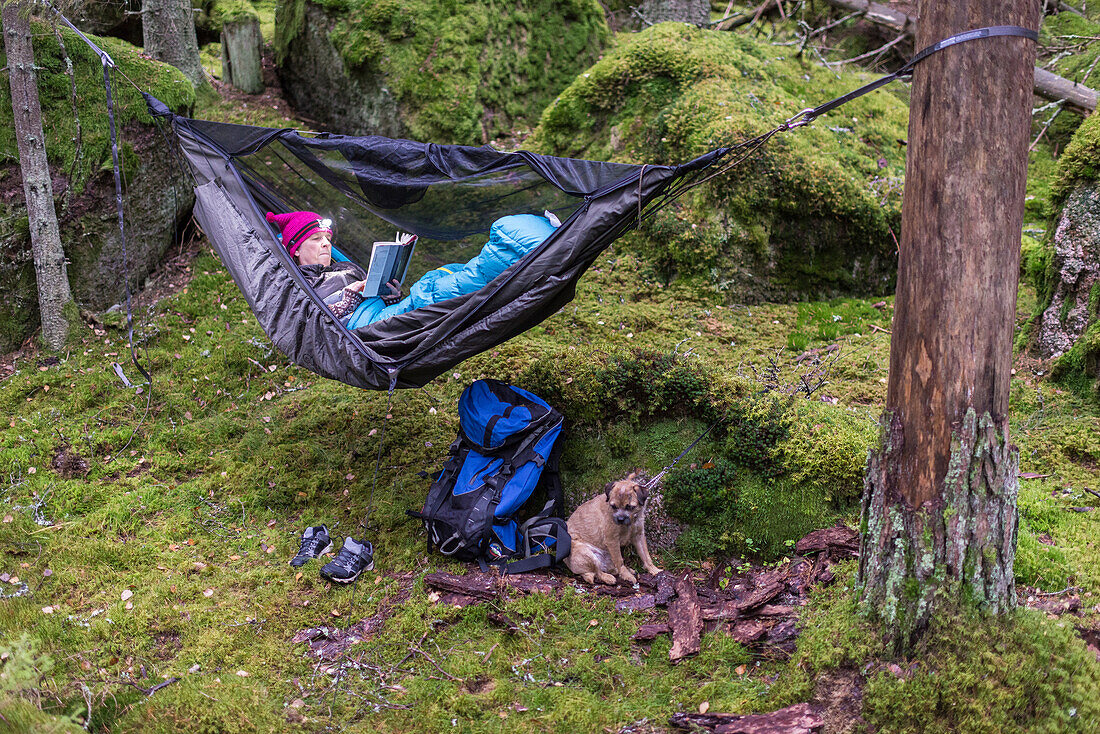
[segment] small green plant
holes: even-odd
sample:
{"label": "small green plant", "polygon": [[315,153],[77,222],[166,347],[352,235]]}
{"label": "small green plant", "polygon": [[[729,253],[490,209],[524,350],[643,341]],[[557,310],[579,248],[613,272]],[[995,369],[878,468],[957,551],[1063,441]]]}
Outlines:
{"label": "small green plant", "polygon": [[736,470],[731,462],[723,458],[714,463],[706,463],[700,468],[675,471],[669,474],[664,486],[664,494],[671,514],[678,519],[693,524],[701,523],[728,510],[733,504],[733,482]]}

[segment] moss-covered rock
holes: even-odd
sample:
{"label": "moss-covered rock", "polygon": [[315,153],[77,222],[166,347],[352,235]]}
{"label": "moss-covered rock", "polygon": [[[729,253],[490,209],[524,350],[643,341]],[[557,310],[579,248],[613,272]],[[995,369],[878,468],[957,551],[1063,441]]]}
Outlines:
{"label": "moss-covered rock", "polygon": [[[624,241],[647,258],[658,277],[688,276],[727,292],[732,300],[773,300],[887,292],[893,288],[896,244],[892,233],[898,230],[907,118],[906,105],[888,92],[879,92],[856,100],[810,126],[776,136],[756,154],[718,178],[686,195]],[[816,65],[783,57],[794,49],[765,45],[745,36],[667,23],[621,39],[617,47],[582,75],[545,111],[529,145],[541,152],[605,160],[676,164],[710,150],[762,134],[802,109],[856,88],[866,77],[846,72],[838,77]]]}
{"label": "moss-covered rock", "polygon": [[[122,239],[118,226],[103,73],[99,58],[69,30],[61,33],[74,72],[71,79],[57,37],[44,25],[35,25],[35,52],[48,160],[52,171],[55,203],[73,296],[84,307],[98,311],[124,298],[124,278],[128,275],[133,286],[140,285],[159,262],[172,241],[177,222],[190,211],[193,196],[184,171],[177,164],[165,138],[158,133],[139,93],[116,73],[112,86],[124,184],[128,272],[123,270]],[[36,284],[16,144],[12,125],[0,127],[0,216],[0,351],[19,344],[38,324]],[[138,49],[118,39],[96,38],[95,42],[112,56],[121,72],[176,111],[186,112],[194,103],[192,85],[173,67],[142,58]],[[11,100],[8,85],[0,85],[0,119],[11,119]]]}
{"label": "moss-covered rock", "polygon": [[288,98],[304,115],[329,129],[346,133],[387,135],[440,143],[478,144],[510,135],[515,129],[530,127],[544,107],[585,67],[597,58],[609,35],[600,6],[595,0],[529,0],[505,6],[478,0],[322,0],[279,0],[275,45],[279,74]]}

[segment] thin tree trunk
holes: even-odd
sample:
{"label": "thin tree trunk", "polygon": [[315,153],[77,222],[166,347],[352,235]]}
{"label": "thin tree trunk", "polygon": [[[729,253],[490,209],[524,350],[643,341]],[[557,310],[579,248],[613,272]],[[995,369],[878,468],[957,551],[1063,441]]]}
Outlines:
{"label": "thin tree trunk", "polygon": [[145,52],[155,59],[169,64],[181,70],[196,88],[207,86],[207,80],[200,60],[192,6],[190,0],[142,0],[143,45]]}
{"label": "thin tree trunk", "polygon": [[0,11],[10,84],[15,133],[25,194],[31,242],[37,282],[43,343],[50,349],[60,349],[66,343],[70,323],[67,311],[75,311],[55,212],[52,185],[45,148],[41,109],[38,94],[30,25],[27,16],[21,13],[23,4],[7,0]]}
{"label": "thin tree trunk", "polygon": [[[900,650],[912,644],[938,606],[973,599],[989,611],[1002,612],[1016,605],[1013,571],[1017,523],[1017,454],[1009,442],[1007,417],[1020,236],[1023,216],[1035,44],[1028,39],[1000,36],[958,44],[928,58],[916,67],[911,98],[905,194],[888,391],[880,449],[870,457],[865,483],[859,586],[864,610],[886,624]],[[923,47],[956,33],[990,25],[1038,26],[1039,5],[1033,0],[988,3],[977,0],[921,0],[917,46]]]}

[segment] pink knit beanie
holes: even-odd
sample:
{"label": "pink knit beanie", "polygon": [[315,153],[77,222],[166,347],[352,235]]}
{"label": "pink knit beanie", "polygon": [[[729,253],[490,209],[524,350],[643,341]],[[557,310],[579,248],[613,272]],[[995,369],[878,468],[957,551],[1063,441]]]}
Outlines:
{"label": "pink knit beanie", "polygon": [[269,223],[276,224],[281,230],[283,245],[291,256],[295,254],[302,242],[315,232],[320,231],[333,232],[331,221],[314,212],[308,211],[293,211],[281,214],[266,212],[266,218]]}

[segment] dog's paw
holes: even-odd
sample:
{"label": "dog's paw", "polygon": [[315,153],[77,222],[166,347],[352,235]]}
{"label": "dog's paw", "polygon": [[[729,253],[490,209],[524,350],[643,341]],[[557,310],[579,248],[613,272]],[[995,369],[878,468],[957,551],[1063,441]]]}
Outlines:
{"label": "dog's paw", "polygon": [[650,574],[655,576],[662,573],[663,569],[661,569],[655,566],[646,567],[646,571]]}
{"label": "dog's paw", "polygon": [[618,582],[614,575],[600,572],[598,576],[599,581],[605,584],[614,585]]}
{"label": "dog's paw", "polygon": [[633,572],[628,568],[624,566],[620,569],[619,574],[619,578],[631,585],[634,585],[638,582]]}

